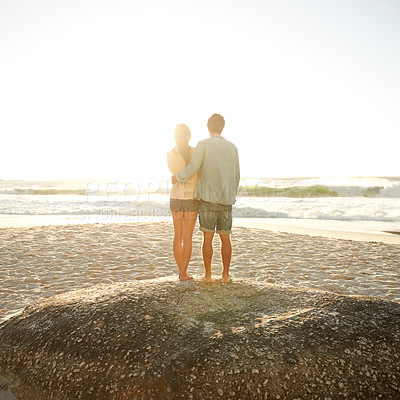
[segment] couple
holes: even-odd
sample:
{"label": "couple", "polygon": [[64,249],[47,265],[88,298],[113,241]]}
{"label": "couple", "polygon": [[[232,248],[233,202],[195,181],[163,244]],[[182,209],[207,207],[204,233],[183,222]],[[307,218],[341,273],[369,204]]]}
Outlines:
{"label": "couple", "polygon": [[225,123],[224,118],[218,114],[213,114],[209,119],[207,125],[210,137],[199,142],[195,149],[189,145],[191,134],[190,130],[184,123],[176,126],[174,136],[177,145],[167,154],[168,165],[171,172],[173,186],[171,190],[170,207],[172,213],[174,225],[174,241],[173,246],[174,256],[179,269],[179,279],[183,281],[193,279],[187,272],[192,252],[192,235],[198,214],[200,229],[203,233],[202,255],[205,272],[204,282],[211,283],[211,268],[213,253],[213,239],[215,231],[219,234],[221,241],[221,253],[223,266],[222,277],[222,283],[228,283],[230,279],[229,273],[232,251],[230,236],[232,225],[232,206],[235,202],[240,178],[239,160],[236,146],[221,136]]}

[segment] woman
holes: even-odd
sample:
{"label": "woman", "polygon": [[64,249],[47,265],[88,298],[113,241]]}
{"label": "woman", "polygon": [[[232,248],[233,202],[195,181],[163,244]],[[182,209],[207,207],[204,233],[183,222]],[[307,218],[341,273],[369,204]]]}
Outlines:
{"label": "woman", "polygon": [[[187,270],[191,256],[192,250],[192,236],[198,213],[198,201],[194,199],[194,194],[198,178],[198,173],[188,180],[185,184],[175,183],[171,189],[170,198],[170,207],[174,224],[174,235],[173,250],[176,263],[179,269],[179,279],[183,281],[192,279],[192,276],[187,273]],[[192,135],[190,129],[184,124],[178,124],[175,129],[174,136],[176,145],[167,155],[168,166],[172,174],[175,175],[185,168],[189,163],[194,148],[188,145]]]}

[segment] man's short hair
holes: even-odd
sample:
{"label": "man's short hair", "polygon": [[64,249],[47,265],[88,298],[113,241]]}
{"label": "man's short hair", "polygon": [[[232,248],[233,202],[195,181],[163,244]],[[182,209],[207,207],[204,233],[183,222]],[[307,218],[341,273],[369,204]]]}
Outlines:
{"label": "man's short hair", "polygon": [[207,126],[210,133],[221,133],[225,125],[225,121],[222,115],[218,114],[213,114],[208,120]]}

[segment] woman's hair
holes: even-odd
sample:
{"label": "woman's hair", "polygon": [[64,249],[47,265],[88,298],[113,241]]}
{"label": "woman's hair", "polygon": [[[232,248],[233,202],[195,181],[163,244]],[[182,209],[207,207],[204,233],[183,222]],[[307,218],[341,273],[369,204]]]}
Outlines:
{"label": "woman's hair", "polygon": [[176,147],[178,151],[182,156],[185,161],[186,165],[188,165],[190,161],[191,157],[191,149],[188,143],[190,143],[189,142],[191,138],[191,133],[189,127],[184,124],[179,124],[175,126],[174,138],[176,143]]}

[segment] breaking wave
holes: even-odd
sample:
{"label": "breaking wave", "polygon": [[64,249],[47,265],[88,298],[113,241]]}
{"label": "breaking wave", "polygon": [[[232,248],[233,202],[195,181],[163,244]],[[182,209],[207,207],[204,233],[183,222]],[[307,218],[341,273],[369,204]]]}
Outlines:
{"label": "breaking wave", "polygon": [[241,186],[239,189],[239,196],[248,197],[277,197],[300,198],[327,197],[383,197],[396,198],[400,197],[400,183],[386,187],[382,186],[371,186],[367,187],[363,186],[332,186],[320,185],[302,186],[280,187],[275,187],[259,185],[253,185]]}

